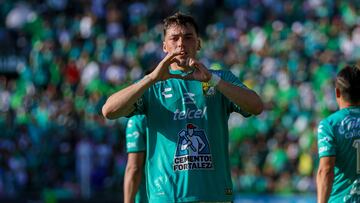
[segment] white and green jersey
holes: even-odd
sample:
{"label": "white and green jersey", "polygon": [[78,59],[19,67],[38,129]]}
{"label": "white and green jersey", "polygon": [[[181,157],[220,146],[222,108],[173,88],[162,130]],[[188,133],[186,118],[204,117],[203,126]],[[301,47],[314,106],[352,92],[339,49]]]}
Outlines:
{"label": "white and green jersey", "polygon": [[360,107],[350,107],[339,110],[320,122],[318,130],[318,149],[319,157],[335,156],[336,158],[334,173],[334,180],[331,194],[329,202],[360,202]]}
{"label": "white and green jersey", "polygon": [[[126,133],[126,148],[128,153],[131,153],[146,152],[146,120],[144,115],[137,115],[130,117],[127,124]],[[140,184],[139,189],[135,197],[135,203],[144,203],[148,202],[147,197],[146,191],[145,174],[143,173],[142,179]]]}
{"label": "white and green jersey", "polygon": [[[231,112],[239,112],[246,116],[251,116],[243,111],[213,87],[198,81],[187,81],[179,79],[170,79],[153,84],[137,102],[135,113],[146,115],[148,128],[147,157],[146,171],[149,202],[183,202],[206,201],[233,201],[232,186],[229,164],[228,149],[229,138],[228,133],[228,119]],[[245,87],[230,71],[212,71],[226,81],[241,87]],[[172,71],[173,74],[181,74],[181,71]]]}

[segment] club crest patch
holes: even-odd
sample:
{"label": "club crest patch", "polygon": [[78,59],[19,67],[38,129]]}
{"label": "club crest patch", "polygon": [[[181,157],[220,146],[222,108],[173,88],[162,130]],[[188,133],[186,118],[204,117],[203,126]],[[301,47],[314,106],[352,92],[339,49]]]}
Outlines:
{"label": "club crest patch", "polygon": [[210,85],[208,82],[202,82],[202,85],[203,95],[208,96],[214,96],[216,92],[215,87],[211,86]]}

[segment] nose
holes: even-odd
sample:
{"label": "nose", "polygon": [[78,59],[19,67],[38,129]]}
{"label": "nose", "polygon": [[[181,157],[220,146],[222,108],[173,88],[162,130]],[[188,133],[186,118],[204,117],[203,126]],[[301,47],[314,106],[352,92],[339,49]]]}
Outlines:
{"label": "nose", "polygon": [[177,46],[181,48],[184,46],[184,38],[183,37],[179,37],[179,38],[177,42]]}

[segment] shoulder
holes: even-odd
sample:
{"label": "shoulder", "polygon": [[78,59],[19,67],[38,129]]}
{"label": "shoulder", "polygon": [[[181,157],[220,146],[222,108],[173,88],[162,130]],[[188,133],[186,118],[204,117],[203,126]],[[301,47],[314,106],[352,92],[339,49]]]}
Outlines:
{"label": "shoulder", "polygon": [[230,71],[228,70],[211,70],[209,71],[219,76],[223,80],[233,84],[240,87],[246,88],[246,85],[236,76]]}
{"label": "shoulder", "polygon": [[333,134],[340,125],[340,124],[346,116],[345,112],[341,110],[339,110],[330,115],[324,119],[320,121],[318,128],[318,135],[329,134]]}
{"label": "shoulder", "polygon": [[321,121],[321,123],[328,124],[326,125],[334,126],[336,125],[344,119],[347,115],[347,112],[344,108],[343,110],[339,110],[333,113]]}
{"label": "shoulder", "polygon": [[233,82],[238,81],[239,83],[239,78],[234,75],[231,71],[227,70],[208,70],[212,73],[217,75],[222,78],[222,79],[227,81],[229,82]]}

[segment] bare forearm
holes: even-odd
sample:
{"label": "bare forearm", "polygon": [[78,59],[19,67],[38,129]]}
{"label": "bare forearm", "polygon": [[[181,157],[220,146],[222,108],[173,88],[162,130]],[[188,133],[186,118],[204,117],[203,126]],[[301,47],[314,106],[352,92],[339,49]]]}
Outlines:
{"label": "bare forearm", "polygon": [[334,176],[333,170],[323,169],[319,169],[317,176],[317,202],[320,203],[327,203],[332,189],[333,180]]}
{"label": "bare forearm", "polygon": [[141,180],[141,173],[139,169],[137,172],[127,170],[125,175],[124,182],[124,202],[127,203],[133,203],[135,200],[135,196],[138,190]]}
{"label": "bare forearm", "polygon": [[260,114],[263,110],[263,104],[261,98],[253,91],[249,89],[239,87],[229,83],[223,80],[220,80],[219,84],[215,87],[230,100],[240,107],[243,110],[249,113],[256,115]]}
{"label": "bare forearm", "polygon": [[134,84],[126,88],[115,93],[108,98],[102,109],[102,112],[105,117],[109,119],[115,119],[130,114],[132,110],[133,112],[134,107],[134,103],[143,95],[147,88],[149,88],[153,83],[154,85],[154,80],[150,77],[149,76],[145,76],[144,78],[137,83]]}

